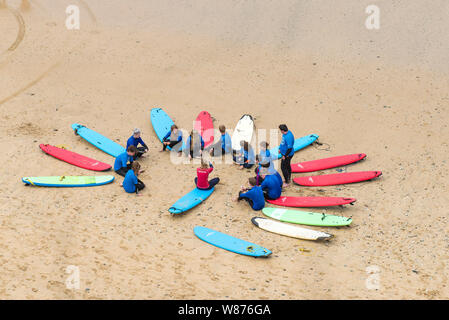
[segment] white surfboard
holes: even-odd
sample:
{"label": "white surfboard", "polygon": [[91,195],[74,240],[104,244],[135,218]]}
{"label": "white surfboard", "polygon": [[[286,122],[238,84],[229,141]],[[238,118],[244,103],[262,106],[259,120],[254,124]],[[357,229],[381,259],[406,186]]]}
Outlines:
{"label": "white surfboard", "polygon": [[295,226],[280,222],[264,218],[255,217],[251,219],[253,224],[262,229],[271,232],[295,238],[303,239],[308,240],[329,240],[333,235],[323,232]]}
{"label": "white surfboard", "polygon": [[236,128],[235,128],[231,139],[232,141],[232,148],[235,150],[239,151],[241,148],[240,143],[241,141],[245,141],[251,144],[251,142],[254,130],[254,124],[253,119],[251,115],[246,114],[241,117],[241,118],[238,122]]}

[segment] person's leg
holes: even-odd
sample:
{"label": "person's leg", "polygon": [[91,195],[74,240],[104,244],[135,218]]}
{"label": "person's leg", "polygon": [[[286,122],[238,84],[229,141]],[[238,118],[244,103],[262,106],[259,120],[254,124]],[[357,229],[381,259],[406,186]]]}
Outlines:
{"label": "person's leg", "polygon": [[287,174],[286,178],[286,182],[289,183],[290,183],[291,177],[291,161],[292,157],[286,157],[285,161],[286,163],[285,162],[286,176]]}
{"label": "person's leg", "polygon": [[253,201],[250,199],[246,197],[241,197],[240,195],[242,192],[241,193],[240,191],[238,201],[243,200],[245,200],[249,204],[252,209],[253,207]]}
{"label": "person's leg", "polygon": [[249,169],[253,167],[254,165],[255,164],[245,163],[243,165],[244,168]]}
{"label": "person's leg", "polygon": [[287,158],[281,160],[281,170],[284,177],[285,184],[286,183],[288,183],[288,171],[286,167]]}
{"label": "person's leg", "polygon": [[114,171],[121,176],[125,177],[127,172],[130,170],[128,167],[124,167],[120,168],[121,169]]}
{"label": "person's leg", "polygon": [[140,180],[138,178],[138,183],[136,185],[136,192],[139,191],[140,191],[145,188],[145,184]]}
{"label": "person's leg", "polygon": [[136,160],[142,156],[145,152],[145,148],[143,147],[138,147],[137,150],[137,152],[134,157],[134,160]]}
{"label": "person's leg", "polygon": [[218,178],[214,178],[210,180],[209,181],[209,188],[207,189],[212,189],[213,187],[219,183],[220,179],[217,177]]}

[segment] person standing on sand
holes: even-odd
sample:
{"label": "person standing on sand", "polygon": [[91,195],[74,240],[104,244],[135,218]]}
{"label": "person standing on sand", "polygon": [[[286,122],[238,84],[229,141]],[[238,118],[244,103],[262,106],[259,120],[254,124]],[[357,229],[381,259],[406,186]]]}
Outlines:
{"label": "person standing on sand", "polygon": [[116,157],[114,164],[114,171],[118,174],[124,177],[125,177],[126,173],[131,169],[131,166],[134,160],[134,158],[137,152],[137,148],[133,145],[132,145],[127,148],[127,151],[123,152],[123,153]]}
{"label": "person standing on sand", "polygon": [[140,191],[145,188],[145,187],[144,183],[137,178],[140,173],[140,169],[141,167],[139,163],[137,162],[133,162],[131,166],[131,170],[130,170],[126,173],[125,178],[122,184],[121,185],[127,193],[136,193],[136,195],[140,196],[139,191]]}
{"label": "person standing on sand", "polygon": [[[133,134],[127,141],[127,149],[130,145],[134,145],[137,149],[137,152],[135,156],[134,155],[134,160],[138,159],[138,158],[143,156],[144,153],[148,152],[149,148],[148,147],[144,142],[141,137],[141,133],[140,129],[136,128],[133,130]],[[143,147],[138,147],[139,144],[143,145],[141,146]]]}
{"label": "person standing on sand", "polygon": [[285,184],[284,182],[283,187],[288,187],[290,182],[291,176],[291,160],[294,154],[293,146],[294,144],[294,136],[292,132],[288,130],[288,127],[284,124],[280,124],[279,128],[282,134],[282,139],[281,143],[279,147],[279,152],[282,157],[281,164],[281,168],[284,178]]}

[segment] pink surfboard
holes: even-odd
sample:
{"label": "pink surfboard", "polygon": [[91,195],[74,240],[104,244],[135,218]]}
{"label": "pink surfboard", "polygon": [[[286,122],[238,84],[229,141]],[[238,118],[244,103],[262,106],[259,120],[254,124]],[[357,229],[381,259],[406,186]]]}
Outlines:
{"label": "pink surfboard", "polygon": [[201,111],[195,121],[194,128],[202,137],[204,141],[205,145],[205,147],[207,147],[213,143],[214,139],[214,132],[213,121],[211,116],[209,112],[205,111]]}
{"label": "pink surfboard", "polygon": [[291,207],[320,207],[339,206],[349,204],[353,204],[356,200],[355,198],[337,197],[295,197],[283,196],[275,200],[267,200],[269,203],[280,206]]}
{"label": "pink surfboard", "polygon": [[299,177],[292,179],[296,184],[304,186],[327,186],[344,184],[360,182],[370,180],[375,178],[381,175],[383,173],[380,171],[364,171],[360,172],[351,172],[332,174],[311,176]]}
{"label": "pink surfboard", "polygon": [[58,159],[79,167],[90,170],[97,171],[106,171],[111,169],[111,165],[95,160],[65,149],[46,144],[40,144],[39,147],[46,153]]}
{"label": "pink surfboard", "polygon": [[292,172],[297,173],[301,173],[310,172],[328,169],[342,166],[354,163],[359,161],[365,158],[367,154],[361,153],[357,154],[353,154],[333,157],[315,160],[298,163],[291,165]]}

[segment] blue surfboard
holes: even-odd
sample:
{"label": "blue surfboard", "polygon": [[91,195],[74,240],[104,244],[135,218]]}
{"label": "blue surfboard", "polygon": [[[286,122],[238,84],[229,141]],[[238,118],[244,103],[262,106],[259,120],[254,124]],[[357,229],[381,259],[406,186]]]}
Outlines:
{"label": "blue surfboard", "polygon": [[114,157],[116,157],[127,150],[124,147],[115,142],[92,130],[82,125],[78,124],[72,124],[72,128],[75,132],[77,134],[90,143],[96,147]]}
{"label": "blue surfboard", "polygon": [[[161,142],[166,134],[171,131],[171,127],[174,123],[172,120],[164,110],[160,108],[154,108],[152,109],[151,110],[151,122],[154,130],[158,138]],[[167,148],[170,150],[170,147]]]}
{"label": "blue surfboard", "polygon": [[179,214],[189,210],[197,206],[211,195],[215,188],[208,190],[201,190],[196,188],[181,198],[174,204],[169,208],[169,212],[173,214]]}
{"label": "blue surfboard", "polygon": [[[296,152],[308,146],[317,140],[319,136],[315,134],[311,134],[297,139],[295,139],[293,148],[295,153]],[[279,146],[278,146],[271,149],[270,150],[271,155],[273,159],[277,159],[281,158],[281,156],[279,152]]]}
{"label": "blue surfboard", "polygon": [[197,226],[194,229],[194,234],[200,239],[210,244],[223,249],[236,253],[249,256],[258,257],[268,257],[272,252],[265,248],[255,244],[242,240],[220,232],[205,227]]}

